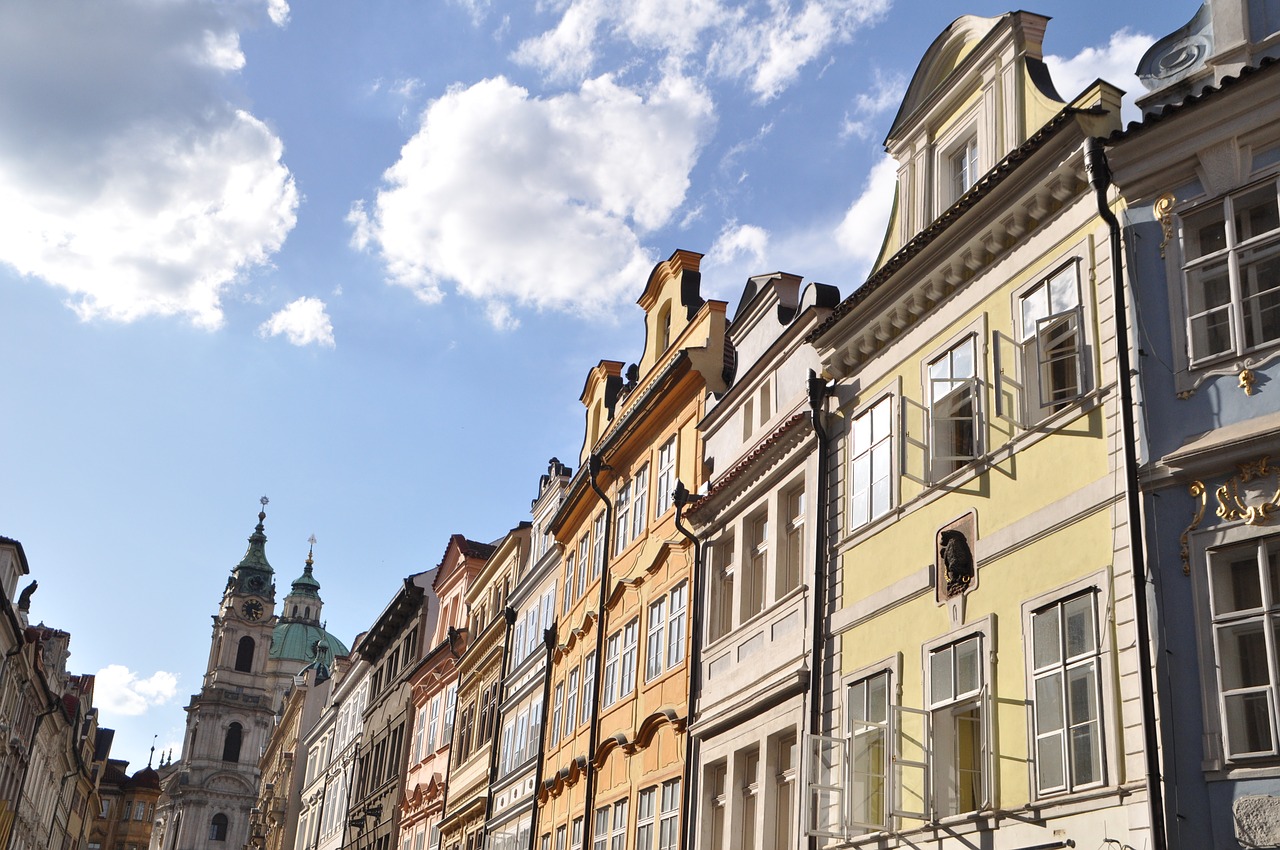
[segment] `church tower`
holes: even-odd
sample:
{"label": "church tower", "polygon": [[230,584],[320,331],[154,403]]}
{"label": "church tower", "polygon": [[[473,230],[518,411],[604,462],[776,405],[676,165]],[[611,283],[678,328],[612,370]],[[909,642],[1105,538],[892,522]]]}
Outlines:
{"label": "church tower", "polygon": [[265,510],[268,500],[263,496],[256,526],[248,539],[248,549],[229,575],[213,622],[211,646],[200,692],[189,702],[181,760],[166,781],[152,836],[151,850],[227,850],[244,846],[249,840],[249,818],[258,793],[259,758],[273,730],[273,721],[295,676],[304,666],[323,666],[331,670],[334,656],[347,654],[347,646],[326,632],[319,619],[322,604],[309,553],[303,575],[294,581],[283,610],[290,616],[276,616],[275,574],[265,554]]}

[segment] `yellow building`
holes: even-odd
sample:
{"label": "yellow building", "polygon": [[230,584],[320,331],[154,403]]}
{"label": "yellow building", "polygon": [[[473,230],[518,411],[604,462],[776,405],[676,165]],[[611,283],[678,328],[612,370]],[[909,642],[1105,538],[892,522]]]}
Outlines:
{"label": "yellow building", "polygon": [[549,528],[563,549],[566,600],[562,600],[553,655],[537,827],[539,848],[638,847],[673,846],[688,815],[682,788],[688,787],[689,627],[694,581],[694,544],[676,528],[673,492],[678,479],[694,491],[703,483],[701,447],[696,425],[705,412],[706,393],[724,391],[733,362],[725,347],[725,303],[700,297],[700,255],[680,250],[655,267],[638,302],[645,314],[645,346],[638,364],[623,372],[623,363],[605,360],[589,372],[581,399],[587,412],[580,468]]}
{"label": "yellow building", "polygon": [[885,144],[899,165],[896,206],[876,269],[810,336],[834,385],[827,422],[838,462],[832,482],[835,607],[829,622],[839,653],[829,691],[827,735],[810,738],[805,756],[809,798],[807,830],[835,842],[888,848],[1153,846],[1143,733],[1137,624],[1118,411],[1109,231],[1087,182],[1084,142],[1119,127],[1119,91],[1101,81],[1067,102],[1056,93],[1040,54],[1046,18],[1021,11],[994,18],[961,17],[936,38],[914,75]]}

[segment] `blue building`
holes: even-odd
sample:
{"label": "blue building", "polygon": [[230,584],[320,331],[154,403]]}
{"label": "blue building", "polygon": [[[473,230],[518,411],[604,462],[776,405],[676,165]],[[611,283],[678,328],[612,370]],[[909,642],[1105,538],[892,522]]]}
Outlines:
{"label": "blue building", "polygon": [[1153,634],[1162,784],[1169,845],[1175,848],[1279,847],[1280,843],[1280,197],[1280,7],[1280,0],[1207,0],[1187,25],[1157,42],[1143,58],[1138,73],[1149,91],[1138,100],[1144,118],[1108,139],[1107,154],[1120,195],[1131,298],[1143,517]]}

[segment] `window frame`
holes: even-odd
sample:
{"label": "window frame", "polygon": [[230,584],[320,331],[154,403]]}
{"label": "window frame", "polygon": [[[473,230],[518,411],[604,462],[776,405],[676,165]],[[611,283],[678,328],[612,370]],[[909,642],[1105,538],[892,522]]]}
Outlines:
{"label": "window frame", "polygon": [[[1095,353],[1091,305],[1087,299],[1084,281],[1084,245],[1073,245],[1043,274],[1016,289],[1012,295],[1011,312],[1013,336],[1011,341],[1016,359],[1014,366],[1020,383],[1009,381],[1005,374],[1006,364],[995,363],[996,381],[1003,385],[996,387],[997,405],[1001,405],[1006,383],[1017,390],[1016,408],[1017,424],[1023,429],[1029,428],[1077,404],[1093,390],[1096,384],[1094,371]],[[1074,393],[1057,398],[1045,398],[1044,367],[1046,363],[1042,327],[1049,328],[1069,317],[1074,319],[1077,344],[1074,355],[1077,385]],[[1073,267],[1075,282],[1075,306],[1054,312],[1050,299],[1047,314],[1035,320],[1036,326],[1031,333],[1027,332],[1024,307],[1042,286],[1048,293],[1052,280]],[[994,357],[1000,358],[999,340],[993,339]]]}
{"label": "window frame", "polygon": [[[1280,174],[1272,173],[1210,198],[1199,199],[1174,214],[1177,237],[1178,257],[1171,265],[1175,271],[1183,313],[1173,321],[1176,328],[1186,335],[1187,344],[1183,352],[1188,370],[1196,370],[1224,361],[1238,360],[1251,354],[1280,346],[1280,336],[1249,345],[1247,341],[1246,300],[1241,269],[1241,257],[1255,250],[1271,248],[1280,251],[1280,227],[1241,240],[1235,231],[1236,217],[1234,200],[1271,185],[1280,211]],[[1191,274],[1224,262],[1227,266],[1228,302],[1192,314]],[[1222,212],[1224,246],[1189,258],[1187,220],[1216,208]],[[1230,339],[1228,347],[1221,351],[1196,355],[1193,321],[1220,309],[1226,309]],[[1280,284],[1269,291],[1280,297]]]}
{"label": "window frame", "polygon": [[676,472],[678,467],[678,434],[674,434],[659,447],[658,454],[658,472],[655,484],[656,490],[654,520],[661,518],[674,504],[672,493],[677,476]]}
{"label": "window frame", "polygon": [[[849,504],[848,519],[850,532],[860,529],[893,512],[898,503],[899,489],[899,452],[895,444],[901,415],[897,392],[889,388],[855,408],[850,417],[848,445],[849,457],[846,467],[849,481],[847,498]],[[871,498],[876,480],[873,468],[868,484],[867,515],[864,520],[854,513],[857,481],[854,472],[855,465],[862,456],[869,456],[885,442],[887,450],[888,503],[883,512],[875,513]],[[861,451],[856,441],[856,429],[858,421],[872,416],[882,404],[887,406],[889,433],[878,440],[873,437],[871,445]]]}
{"label": "window frame", "polygon": [[[973,470],[981,463],[987,450],[988,436],[987,431],[988,421],[985,400],[987,386],[986,355],[986,323],[985,316],[959,330],[941,344],[934,347],[920,360],[926,454],[925,478],[931,486]],[[941,457],[936,449],[938,426],[934,408],[933,384],[935,380],[956,384],[967,383],[971,389],[972,455],[947,455]],[[973,346],[973,376],[968,378],[931,378],[931,366],[949,356],[966,342]],[[953,396],[959,387],[953,387],[937,400],[941,402]],[[952,466],[943,470],[939,464],[944,461]],[[909,438],[909,429],[904,428],[903,440]],[[959,416],[947,419],[962,422]]]}
{"label": "window frame", "polygon": [[[991,810],[998,797],[996,739],[994,732],[996,630],[994,613],[926,642],[921,648],[924,708],[930,717],[931,734],[930,779],[930,805],[935,819],[944,820],[953,817],[968,817]],[[958,719],[959,713],[976,708],[979,712],[978,751],[981,772],[976,809],[960,809],[959,780],[956,774],[956,744],[949,737],[953,733],[937,721],[941,718]],[[978,639],[977,669],[980,679],[976,690],[956,691],[954,648],[974,638]],[[952,695],[944,699],[935,699],[933,662],[934,655],[953,648],[951,675]],[[948,810],[951,803],[955,805],[955,811]]]}

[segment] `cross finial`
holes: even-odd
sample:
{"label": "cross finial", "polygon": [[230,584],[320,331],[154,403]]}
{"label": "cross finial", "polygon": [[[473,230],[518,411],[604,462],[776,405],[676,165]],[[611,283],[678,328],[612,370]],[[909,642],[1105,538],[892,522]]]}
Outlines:
{"label": "cross finial", "polygon": [[316,536],[313,534],[308,537],[309,549],[308,556],[306,560],[306,565],[309,567],[313,565],[313,555],[314,545],[316,541]]}
{"label": "cross finial", "polygon": [[264,495],[259,500],[261,505],[265,508],[269,503],[269,498]]}

